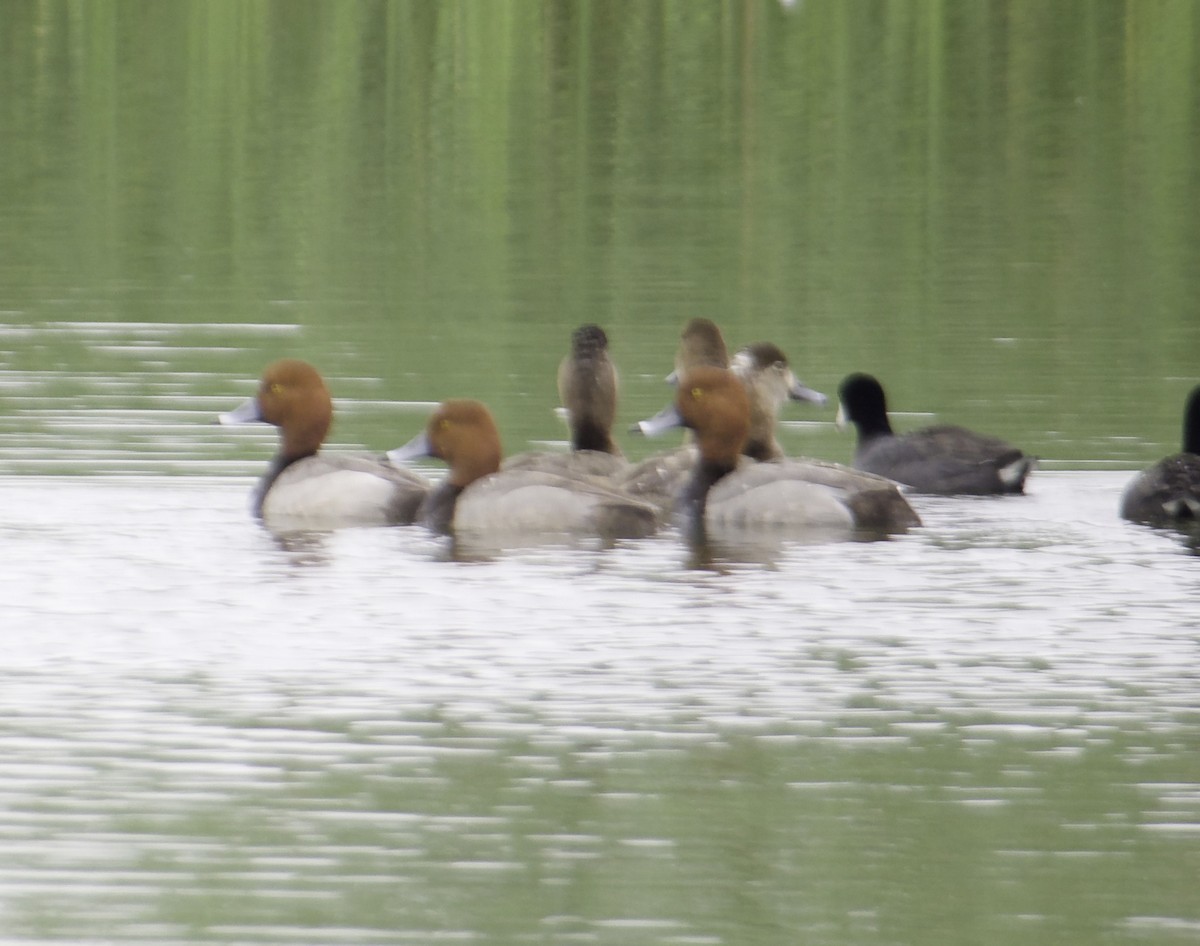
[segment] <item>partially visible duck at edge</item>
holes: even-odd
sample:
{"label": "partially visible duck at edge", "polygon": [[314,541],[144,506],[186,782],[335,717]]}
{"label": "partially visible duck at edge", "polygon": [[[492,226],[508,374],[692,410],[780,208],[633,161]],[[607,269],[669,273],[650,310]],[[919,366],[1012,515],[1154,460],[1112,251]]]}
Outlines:
{"label": "partially visible duck at edge", "polygon": [[889,419],[884,391],[878,380],[868,374],[856,373],[845,378],[839,388],[838,425],[852,423],[857,429],[857,442],[853,464],[857,469],[882,475],[921,493],[951,495],[989,495],[1022,493],[1027,476],[1036,465],[1036,459],[1001,439],[976,433],[958,426],[938,425],[899,435],[894,432]]}
{"label": "partially visible duck at edge", "polygon": [[741,455],[750,429],[750,399],[743,385],[731,371],[704,365],[681,374],[674,404],[639,425],[642,432],[652,436],[682,425],[695,433],[698,455],[692,475],[680,498],[680,511],[691,528],[746,529],[772,528],[790,532],[814,532],[848,538],[866,533],[883,534],[902,532],[921,523],[919,518],[890,480],[831,463],[795,459],[759,464]]}
{"label": "partially visible duck at edge", "polygon": [[319,452],[332,424],[333,410],[331,395],[318,371],[308,362],[286,358],[266,366],[257,393],[233,411],[219,415],[219,422],[227,425],[263,422],[279,427],[279,448],[253,494],[253,513],[270,525],[303,528],[332,528],[351,525],[410,524],[429,489],[428,481],[411,471],[397,468],[381,457],[359,454],[330,455]]}
{"label": "partially visible duck at edge", "polygon": [[530,452],[507,458],[502,465],[503,469],[539,470],[570,476],[610,476],[627,465],[622,453],[611,433],[616,414],[619,380],[616,368],[609,355],[607,335],[600,326],[591,323],[580,326],[572,335],[570,352],[561,360],[557,374],[557,388],[570,432],[570,453]]}
{"label": "partially visible duck at edge", "polygon": [[1200,525],[1200,386],[1196,386],[1186,399],[1183,424],[1182,452],[1168,456],[1139,474],[1126,487],[1121,497],[1120,513],[1123,518],[1150,525],[1194,528]]}
{"label": "partially visible duck at edge", "polygon": [[433,530],[446,534],[482,536],[576,534],[597,535],[607,539],[644,537],[657,528],[657,509],[601,483],[537,470],[501,470],[502,445],[494,420],[488,408],[476,400],[456,399],[442,402],[430,417],[425,429],[404,446],[388,453],[389,460],[399,463],[426,456],[441,459],[450,467],[444,482],[432,491],[419,510],[418,520]]}

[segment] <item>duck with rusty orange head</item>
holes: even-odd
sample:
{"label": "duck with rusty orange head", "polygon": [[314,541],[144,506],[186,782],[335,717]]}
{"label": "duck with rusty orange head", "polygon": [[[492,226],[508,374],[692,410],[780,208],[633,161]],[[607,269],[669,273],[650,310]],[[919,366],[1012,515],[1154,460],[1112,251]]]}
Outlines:
{"label": "duck with rusty orange head", "polygon": [[407,444],[387,454],[392,462],[400,463],[427,456],[443,460],[450,467],[443,483],[432,491],[420,509],[418,519],[433,530],[457,536],[527,538],[537,536],[596,535],[609,539],[642,537],[653,532],[657,524],[657,509],[593,479],[566,476],[541,470],[501,470],[502,446],[493,415],[481,402],[469,399],[453,399],[442,402],[430,417],[425,429]]}
{"label": "duck with rusty orange head", "polygon": [[[666,378],[674,386],[687,372],[700,368],[730,369],[742,383],[747,393],[750,416],[749,428],[741,449],[742,454],[754,460],[778,460],[786,456],[776,436],[779,412],[788,400],[824,405],[826,396],[808,387],[796,377],[783,351],[772,342],[759,342],[743,347],[730,358],[721,330],[713,321],[705,318],[692,318],[683,328],[675,357],[675,368]],[[685,446],[653,455],[616,473],[614,483],[634,495],[655,503],[662,509],[669,509],[692,475],[697,459],[696,447],[689,439]]]}
{"label": "duck with rusty orange head", "polygon": [[891,481],[836,464],[806,459],[786,459],[760,464],[742,455],[750,430],[751,401],[743,383],[729,370],[701,365],[680,375],[674,402],[657,415],[638,424],[642,433],[652,436],[680,426],[694,431],[698,456],[690,479],[676,501],[688,525],[728,530],[766,529],[799,534],[809,532],[844,538],[899,533],[921,522]]}
{"label": "duck with rusty orange head", "polygon": [[410,524],[430,488],[427,480],[410,470],[396,467],[381,457],[362,454],[329,454],[320,452],[333,421],[333,401],[323,378],[311,364],[297,359],[282,359],[265,367],[256,394],[232,411],[218,415],[221,424],[267,423],[279,428],[279,449],[257,486],[253,498],[253,513],[276,529],[322,529],[353,525]]}

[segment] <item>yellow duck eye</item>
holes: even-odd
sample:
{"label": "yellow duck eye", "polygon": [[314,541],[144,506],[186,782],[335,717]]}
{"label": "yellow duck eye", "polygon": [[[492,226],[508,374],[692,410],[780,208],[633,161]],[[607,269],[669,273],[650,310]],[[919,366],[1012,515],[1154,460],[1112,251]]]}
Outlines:
{"label": "yellow duck eye", "polygon": [[278,382],[273,382],[270,386],[270,392],[277,395],[283,393],[284,389],[284,385]]}
{"label": "yellow duck eye", "polygon": [[690,392],[693,399],[698,400],[702,398],[704,393],[702,388],[698,387],[693,387]]}

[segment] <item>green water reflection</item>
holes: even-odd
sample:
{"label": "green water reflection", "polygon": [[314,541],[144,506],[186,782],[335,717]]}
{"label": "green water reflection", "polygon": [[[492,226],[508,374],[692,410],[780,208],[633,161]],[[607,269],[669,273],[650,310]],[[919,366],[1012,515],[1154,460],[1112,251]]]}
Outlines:
{"label": "green water reflection", "polygon": [[[215,395],[280,353],[310,357],[356,398],[355,378],[379,378],[371,397],[423,401],[469,393],[493,403],[514,450],[532,438],[555,438],[553,368],[572,326],[588,319],[607,326],[626,379],[625,418],[656,408],[677,329],[692,314],[718,318],[735,344],[770,336],[791,353],[804,378],[824,390],[856,367],[884,376],[898,409],[929,412],[1000,432],[1053,462],[1107,459],[1135,466],[1176,445],[1179,408],[1200,351],[1198,190],[1198,7],[1193,3],[799,3],[436,3],[64,3],[12,4],[1,31],[0,302],[8,328],[3,367],[30,374],[40,394],[69,403],[74,371],[131,378],[127,406],[165,369],[189,373],[180,393]],[[47,322],[104,321],[299,325],[296,334],[180,339],[165,350],[113,353],[38,333]],[[341,436],[385,448],[407,433],[395,416],[343,423]],[[847,441],[825,428],[784,434],[787,448],[846,458]],[[10,437],[42,421],[7,419]]]}
{"label": "green water reflection", "polygon": [[[542,727],[533,713],[508,723],[374,718],[365,725],[295,718],[242,719],[240,726],[262,727],[261,744],[242,774],[233,760],[244,737],[216,721],[230,757],[210,759],[195,742],[104,761],[91,786],[102,805],[87,827],[18,852],[6,872],[57,870],[79,890],[68,902],[32,894],[12,898],[7,931],[67,938],[94,931],[121,941],[148,933],[174,941],[372,942],[453,941],[523,942],[817,944],[1173,942],[1196,921],[1195,787],[1166,735],[1132,725],[1109,733],[1082,714],[1041,726],[1011,725],[993,717],[911,716],[865,711],[832,724],[778,722],[713,729],[697,719],[678,732],[615,732],[577,719],[575,737]],[[52,791],[37,808],[43,820],[67,818],[72,799]],[[88,883],[87,862],[103,863],[107,872]]]}

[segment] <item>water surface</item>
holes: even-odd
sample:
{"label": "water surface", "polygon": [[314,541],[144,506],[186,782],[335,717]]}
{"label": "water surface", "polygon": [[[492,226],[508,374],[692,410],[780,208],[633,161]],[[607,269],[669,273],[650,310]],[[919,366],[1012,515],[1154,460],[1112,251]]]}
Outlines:
{"label": "water surface", "polygon": [[1185,941],[1196,930],[1197,708],[1195,559],[1176,537],[1122,523],[1112,515],[1123,474],[1048,473],[1021,499],[919,502],[926,526],[890,542],[781,546],[765,561],[719,560],[697,571],[677,535],[615,547],[519,549],[488,560],[448,561],[446,542],[414,528],[362,529],[281,541],[247,518],[244,478],[7,478],[0,485],[8,515],[0,540],[8,628],[3,639],[3,927],[8,937],[135,942],[382,942],[434,941],[742,942],[1045,941]]}
{"label": "water surface", "polygon": [[[0,49],[0,943],[182,943],[1010,944],[1189,943],[1200,935],[1197,559],[1185,538],[1122,523],[1116,499],[1133,471],[1178,448],[1181,404],[1198,375],[1200,14],[1191,0],[1138,3],[650,2],[130,2],[51,0],[4,6]],[[924,527],[884,543],[746,543],[696,554],[673,532],[643,543],[458,551],[416,529],[369,529],[279,538],[250,519],[249,490],[275,446],[273,431],[214,426],[277,356],[306,357],[329,379],[338,414],[328,450],[384,450],[407,441],[442,397],[479,396],[498,415],[507,451],[563,442],[553,372],[577,324],[602,323],[623,376],[621,428],[661,408],[679,328],[697,314],[719,320],[731,346],[772,339],[810,385],[829,394],[854,369],[881,376],[903,429],[939,419],[1002,435],[1043,459],[1025,498],[919,501]],[[853,445],[825,409],[787,408],[780,436],[787,452],[847,461]],[[622,436],[631,457],[659,447]]]}

